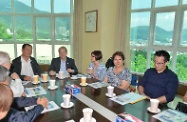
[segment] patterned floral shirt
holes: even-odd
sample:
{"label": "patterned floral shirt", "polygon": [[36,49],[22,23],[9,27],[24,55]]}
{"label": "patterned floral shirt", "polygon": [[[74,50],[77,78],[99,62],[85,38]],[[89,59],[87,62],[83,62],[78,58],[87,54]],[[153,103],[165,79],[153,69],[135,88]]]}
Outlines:
{"label": "patterned floral shirt", "polygon": [[126,68],[123,68],[125,69],[117,74],[114,73],[114,67],[110,67],[107,72],[106,74],[107,80],[108,78],[108,83],[110,83],[114,86],[118,87],[119,86],[122,84],[122,80],[124,80],[131,83],[132,75],[130,71]]}
{"label": "patterned floral shirt", "polygon": [[[96,76],[98,77],[100,81],[104,81],[103,80],[106,74],[106,69],[105,65],[101,64],[100,62],[99,66],[95,69],[94,67],[94,63],[90,63],[89,68],[93,68],[94,71]],[[94,78],[94,76],[92,75],[90,76]]]}

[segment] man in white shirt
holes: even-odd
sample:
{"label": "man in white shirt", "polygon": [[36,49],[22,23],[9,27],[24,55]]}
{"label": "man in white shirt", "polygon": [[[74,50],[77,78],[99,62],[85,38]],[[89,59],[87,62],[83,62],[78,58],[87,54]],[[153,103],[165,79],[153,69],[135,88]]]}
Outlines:
{"label": "man in white shirt", "polygon": [[31,80],[33,76],[33,75],[37,75],[41,76],[42,72],[42,71],[39,66],[39,65],[34,57],[31,57],[32,51],[32,46],[29,44],[23,44],[22,49],[22,55],[16,58],[12,61],[11,72],[16,72],[22,80],[27,81],[31,81]]}
{"label": "man in white shirt", "polygon": [[[15,80],[11,80],[10,85],[11,90],[13,91],[14,97],[18,97],[22,96],[24,92],[24,88],[22,84],[22,82],[17,73],[13,72],[10,76],[10,77]],[[9,70],[11,65],[10,60],[9,54],[5,52],[1,51],[0,52],[0,66],[4,66],[3,67],[7,68],[7,70]]]}

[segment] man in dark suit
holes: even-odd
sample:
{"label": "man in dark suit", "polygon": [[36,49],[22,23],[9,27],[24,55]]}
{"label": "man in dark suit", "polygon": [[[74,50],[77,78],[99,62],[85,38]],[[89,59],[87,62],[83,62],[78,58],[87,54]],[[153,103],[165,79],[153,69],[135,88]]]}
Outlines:
{"label": "man in dark suit", "polygon": [[22,49],[22,55],[16,58],[12,61],[11,72],[15,72],[19,75],[22,80],[32,80],[30,79],[34,76],[32,75],[37,75],[41,76],[42,71],[39,66],[35,58],[31,57],[32,51],[32,46],[29,44],[23,44]]}
{"label": "man in dark suit", "polygon": [[66,71],[71,74],[77,74],[78,72],[78,70],[75,64],[74,59],[67,57],[67,51],[66,47],[62,46],[63,47],[60,47],[58,51],[59,51],[59,57],[55,58],[52,59],[51,64],[49,68],[49,70],[48,70],[50,75],[57,75],[55,74],[60,72],[58,71],[61,71],[66,72]]}

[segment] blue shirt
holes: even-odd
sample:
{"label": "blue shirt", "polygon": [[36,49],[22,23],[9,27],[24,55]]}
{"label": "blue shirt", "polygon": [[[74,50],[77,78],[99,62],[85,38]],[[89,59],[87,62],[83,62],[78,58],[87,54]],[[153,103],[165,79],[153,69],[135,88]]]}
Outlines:
{"label": "blue shirt", "polygon": [[[89,68],[93,68],[94,71],[96,76],[98,77],[100,81],[103,81],[106,74],[106,69],[105,65],[104,65],[100,63],[98,67],[96,68],[94,68],[94,64],[92,62],[89,66]],[[90,76],[95,77],[93,75]]]}
{"label": "blue shirt", "polygon": [[176,92],[178,88],[178,84],[179,82],[176,74],[167,68],[161,73],[158,73],[155,68],[149,68],[145,73],[140,83],[140,87],[141,85],[144,89],[144,93],[151,98],[157,98],[163,96],[165,96],[168,103],[174,99]]}
{"label": "blue shirt", "polygon": [[61,59],[60,71],[66,72],[66,61],[62,61]]}

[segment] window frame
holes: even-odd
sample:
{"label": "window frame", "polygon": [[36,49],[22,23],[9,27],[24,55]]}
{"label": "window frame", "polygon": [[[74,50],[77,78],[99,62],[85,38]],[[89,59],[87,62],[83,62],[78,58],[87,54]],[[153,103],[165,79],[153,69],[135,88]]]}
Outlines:
{"label": "window frame", "polygon": [[[177,53],[180,52],[187,53],[187,49],[186,51],[187,46],[184,46],[180,45],[181,39],[181,35],[183,27],[183,24],[184,12],[187,11],[187,4],[182,4],[182,0],[178,0],[178,4],[177,6],[173,6],[159,7],[155,8],[155,0],[151,0],[151,8],[137,9],[131,9],[131,14],[137,12],[150,12],[150,23],[149,28],[150,28],[148,40],[148,45],[142,46],[130,45],[130,49],[133,50],[138,50],[147,51],[147,56],[146,69],[150,68],[151,58],[151,53],[152,51],[164,49],[170,52],[172,52],[171,57],[172,57],[171,66],[171,70],[175,71],[176,69],[175,65],[176,67]],[[157,13],[161,13],[164,12],[175,12],[174,25],[173,33],[172,44],[171,46],[168,46],[154,45],[154,31],[156,24],[156,17]],[[144,74],[141,72],[136,72],[132,71],[133,73],[142,74]],[[181,82],[183,82],[182,80]]]}

